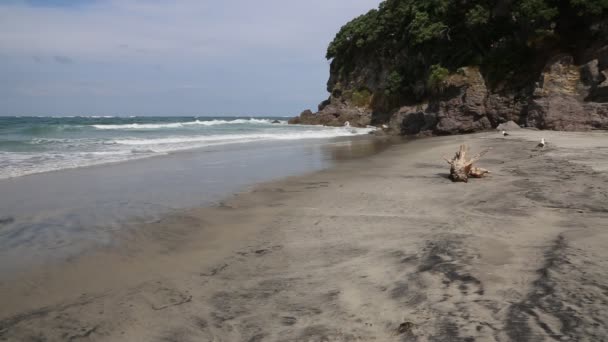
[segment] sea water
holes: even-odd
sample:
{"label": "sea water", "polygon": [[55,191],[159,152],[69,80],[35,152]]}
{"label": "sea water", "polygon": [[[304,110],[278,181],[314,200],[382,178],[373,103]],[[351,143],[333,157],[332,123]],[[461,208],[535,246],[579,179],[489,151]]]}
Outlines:
{"label": "sea water", "polygon": [[227,196],[257,183],[318,170],[331,166],[335,161],[372,153],[385,147],[378,140],[365,137],[373,128],[355,128],[288,125],[284,118],[198,117],[0,117],[0,281],[14,272],[42,263],[71,258],[101,246],[120,244],[115,233],[122,232],[139,223],[155,221],[167,214],[185,209],[216,204]]}
{"label": "sea water", "polygon": [[369,133],[374,128],[356,128],[288,125],[284,118],[218,117],[84,117],[0,117],[0,179],[17,177],[36,173],[132,160],[162,155],[174,152],[211,146],[262,141],[279,141],[350,136]]}

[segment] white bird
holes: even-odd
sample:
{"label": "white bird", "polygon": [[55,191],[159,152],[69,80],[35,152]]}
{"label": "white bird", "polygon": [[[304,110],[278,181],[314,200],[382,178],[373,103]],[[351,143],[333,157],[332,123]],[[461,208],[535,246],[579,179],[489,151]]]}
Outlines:
{"label": "white bird", "polygon": [[539,144],[538,143],[537,147],[542,148],[544,148],[546,145],[545,139],[543,138],[541,138],[541,140]]}
{"label": "white bird", "polygon": [[345,121],[344,126],[345,127],[347,128],[351,126],[350,125],[349,121]]}
{"label": "white bird", "polygon": [[504,130],[502,130],[502,134],[503,136],[507,136],[510,134],[508,133]]}

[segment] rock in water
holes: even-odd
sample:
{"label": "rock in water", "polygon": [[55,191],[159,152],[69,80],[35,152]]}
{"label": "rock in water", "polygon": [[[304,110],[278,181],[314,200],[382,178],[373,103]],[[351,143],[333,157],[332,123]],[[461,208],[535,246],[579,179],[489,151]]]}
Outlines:
{"label": "rock in water", "polygon": [[324,106],[320,106],[321,110],[317,113],[313,113],[309,110],[304,110],[299,116],[289,120],[289,124],[300,124],[321,125],[339,127],[344,126],[347,121],[351,127],[365,127],[371,124],[372,113],[371,109],[364,107],[358,107],[346,102],[342,102],[341,99],[332,97],[329,103],[324,102]]}
{"label": "rock in water", "polygon": [[318,124],[315,116],[310,109],[307,109],[300,113],[300,115],[293,118],[289,120],[288,121],[289,124]]}
{"label": "rock in water", "polygon": [[7,225],[12,223],[16,220],[12,217],[8,216],[0,216],[0,225]]}

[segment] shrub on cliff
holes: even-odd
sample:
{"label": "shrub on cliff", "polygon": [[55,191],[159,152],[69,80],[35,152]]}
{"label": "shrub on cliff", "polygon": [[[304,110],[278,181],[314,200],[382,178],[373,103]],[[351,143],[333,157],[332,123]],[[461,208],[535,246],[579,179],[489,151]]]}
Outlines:
{"label": "shrub on cliff", "polygon": [[443,67],[439,64],[431,65],[429,76],[427,82],[427,86],[430,90],[439,91],[443,89],[445,81],[449,75],[449,70]]}

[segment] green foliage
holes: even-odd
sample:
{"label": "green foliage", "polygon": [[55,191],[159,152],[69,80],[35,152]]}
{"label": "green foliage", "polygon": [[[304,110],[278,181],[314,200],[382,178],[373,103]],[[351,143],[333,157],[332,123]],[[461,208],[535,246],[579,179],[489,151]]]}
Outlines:
{"label": "green foliage", "polygon": [[359,89],[361,90],[354,91],[351,96],[351,101],[355,106],[360,107],[368,107],[371,103],[372,93],[367,89]]}
{"label": "green foliage", "polygon": [[478,4],[472,8],[467,12],[466,18],[466,22],[467,26],[472,27],[482,26],[487,24],[490,19],[490,11],[483,6]]}
{"label": "green foliage", "polygon": [[584,15],[587,13],[598,15],[602,14],[602,12],[608,10],[608,0],[570,0],[571,4],[579,11],[579,15]]}
{"label": "green foliage", "polygon": [[449,75],[449,70],[443,67],[439,64],[435,64],[430,67],[429,72],[429,76],[427,82],[427,88],[434,90],[442,90],[445,84],[446,79]]}
{"label": "green foliage", "polygon": [[414,44],[420,44],[440,37],[444,31],[448,28],[446,25],[439,21],[435,22],[430,18],[428,13],[424,12],[417,12],[415,15],[408,28],[411,39]]}
{"label": "green foliage", "polygon": [[539,20],[548,21],[556,17],[559,13],[559,11],[557,7],[551,5],[544,0],[524,0],[519,2],[516,6],[514,14],[515,14],[515,18],[523,21],[527,21],[530,23],[534,23]]}
{"label": "green foliage", "polygon": [[337,36],[330,44],[327,51],[326,58],[330,59],[344,53],[349,50],[365,48],[368,44],[374,43],[379,38],[378,35],[382,30],[382,26],[379,25],[378,18],[378,10],[370,10],[367,14],[357,17],[342,28]]}
{"label": "green foliage", "polygon": [[387,96],[396,95],[400,92],[401,88],[402,88],[403,78],[397,71],[393,71],[388,75],[387,80],[387,86],[385,90],[385,93]]}
{"label": "green foliage", "polygon": [[493,79],[500,80],[510,77],[523,67],[535,62],[521,58],[534,55],[534,49],[549,44],[561,44],[566,48],[574,42],[563,40],[576,35],[572,30],[591,27],[590,22],[599,18],[605,18],[608,13],[608,0],[388,0],[384,0],[378,8],[354,19],[342,27],[328,47],[326,57],[332,61],[332,70],[345,75],[355,70],[355,66],[363,66],[382,61],[383,68],[395,69],[384,81],[386,94],[415,94],[420,86],[443,74],[444,69],[455,70],[461,66],[478,65],[490,73]]}

